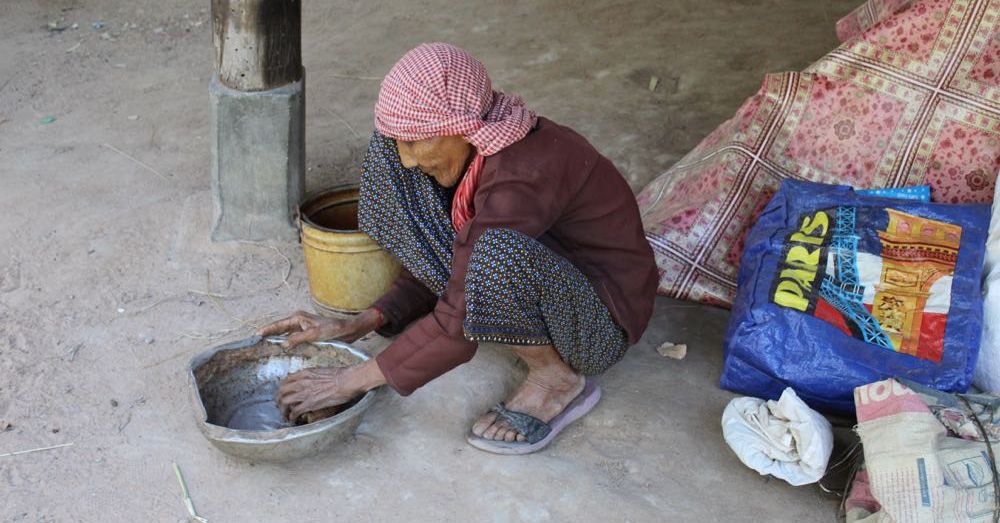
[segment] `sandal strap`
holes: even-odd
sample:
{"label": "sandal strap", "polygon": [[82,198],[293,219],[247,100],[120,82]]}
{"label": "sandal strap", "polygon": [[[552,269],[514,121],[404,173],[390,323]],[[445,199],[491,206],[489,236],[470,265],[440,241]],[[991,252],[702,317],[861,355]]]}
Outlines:
{"label": "sandal strap", "polygon": [[498,419],[506,423],[508,426],[524,436],[529,444],[533,444],[545,438],[551,431],[550,425],[533,416],[524,413],[508,410],[502,401],[490,410],[496,412]]}

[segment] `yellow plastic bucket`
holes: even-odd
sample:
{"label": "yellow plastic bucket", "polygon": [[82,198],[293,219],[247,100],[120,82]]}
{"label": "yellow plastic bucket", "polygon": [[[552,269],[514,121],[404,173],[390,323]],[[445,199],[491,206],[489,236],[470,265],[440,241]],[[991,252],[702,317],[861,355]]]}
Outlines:
{"label": "yellow plastic bucket", "polygon": [[359,193],[357,186],[346,185],[331,189],[306,200],[299,208],[299,226],[310,290],[314,305],[322,312],[355,313],[366,309],[388,290],[400,272],[400,266],[391,255],[381,249],[375,241],[359,230],[357,217]]}

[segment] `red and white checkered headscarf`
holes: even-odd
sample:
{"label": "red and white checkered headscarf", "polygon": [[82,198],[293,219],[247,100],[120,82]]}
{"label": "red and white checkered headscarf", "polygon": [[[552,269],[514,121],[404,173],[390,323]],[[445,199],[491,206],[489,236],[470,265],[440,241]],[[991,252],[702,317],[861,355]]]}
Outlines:
{"label": "red and white checkered headscarf", "polygon": [[415,141],[438,136],[461,135],[474,146],[477,153],[456,191],[453,203],[453,222],[457,231],[473,215],[472,198],[477,187],[484,156],[492,155],[525,137],[537,122],[536,113],[526,108],[520,97],[493,90],[489,76],[483,64],[463,50],[446,43],[421,44],[403,56],[384,78],[375,108],[375,126],[381,134],[398,140]]}
{"label": "red and white checkered headscarf", "polygon": [[400,140],[415,141],[438,136],[462,135],[474,146],[481,155],[490,156],[524,137],[536,124],[536,114],[526,108],[521,98],[493,90],[489,76],[483,64],[463,50],[446,43],[421,44],[403,56],[383,80],[375,109],[375,124],[381,134]]}

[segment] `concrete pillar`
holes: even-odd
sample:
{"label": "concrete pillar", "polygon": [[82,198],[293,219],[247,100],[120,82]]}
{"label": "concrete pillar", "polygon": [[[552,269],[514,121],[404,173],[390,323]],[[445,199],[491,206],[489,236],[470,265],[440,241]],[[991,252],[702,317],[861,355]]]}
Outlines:
{"label": "concrete pillar", "polygon": [[294,213],[304,194],[305,140],[305,76],[301,64],[301,5],[299,0],[212,0],[212,10],[217,73],[210,83],[212,155],[212,188],[215,211],[212,233],[212,240],[235,240],[290,239],[295,237]]}

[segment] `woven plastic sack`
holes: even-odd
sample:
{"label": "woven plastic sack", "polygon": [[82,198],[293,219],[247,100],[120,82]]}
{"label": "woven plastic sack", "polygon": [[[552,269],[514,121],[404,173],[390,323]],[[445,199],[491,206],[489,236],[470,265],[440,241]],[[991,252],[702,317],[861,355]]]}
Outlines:
{"label": "woven plastic sack", "polygon": [[725,363],[720,385],[730,391],[775,400],[790,385],[807,404],[819,410],[848,413],[853,410],[853,388],[889,377],[903,377],[942,391],[964,392],[969,386],[978,351],[982,325],[981,275],[990,210],[986,205],[950,205],[858,195],[851,187],[786,180],[748,234],[740,269],[737,295],[725,341]]}

